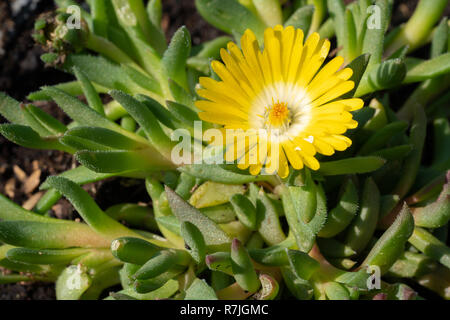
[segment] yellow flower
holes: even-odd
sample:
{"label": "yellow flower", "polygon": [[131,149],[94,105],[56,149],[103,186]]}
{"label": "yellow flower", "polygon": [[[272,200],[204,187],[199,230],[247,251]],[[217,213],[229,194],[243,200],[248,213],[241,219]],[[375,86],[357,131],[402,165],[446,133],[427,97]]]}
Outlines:
{"label": "yellow flower", "polygon": [[235,44],[231,42],[220,52],[223,63],[213,60],[212,68],[222,81],[218,81],[205,77],[200,79],[201,88],[197,92],[204,100],[196,101],[196,105],[202,112],[198,113],[202,120],[222,125],[224,133],[227,129],[240,129],[237,139],[241,142],[246,139],[240,147],[234,148],[235,140],[231,149],[229,143],[226,155],[227,160],[237,160],[241,169],[250,169],[251,174],[256,175],[260,173],[263,167],[270,174],[277,172],[282,179],[289,174],[289,165],[298,170],[306,166],[314,170],[319,169],[320,165],[315,157],[316,153],[331,155],[337,150],[342,152],[352,144],[351,140],[343,135],[348,129],[356,128],[357,124],[350,112],[362,108],[364,104],[361,99],[336,99],[354,89],[354,82],[349,80],[354,72],[349,68],[343,68],[344,59],[338,56],[321,68],[330,51],[330,42],[314,32],[304,43],[304,34],[302,30],[288,27],[277,26],[266,30],[264,36],[264,48],[262,52],[253,31],[247,30],[241,40],[242,50]]}

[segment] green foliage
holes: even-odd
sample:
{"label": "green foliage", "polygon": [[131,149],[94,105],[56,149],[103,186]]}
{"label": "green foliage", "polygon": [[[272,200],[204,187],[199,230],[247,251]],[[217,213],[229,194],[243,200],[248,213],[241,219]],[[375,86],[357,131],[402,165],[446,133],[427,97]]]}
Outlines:
{"label": "green foliage", "polygon": [[[231,37],[225,35],[193,47],[188,29],[182,26],[168,42],[162,30],[162,0],[150,0],[145,8],[143,0],[88,0],[89,10],[82,10],[82,29],[63,32],[68,18],[64,11],[74,1],[58,0],[59,10],[36,22],[34,39],[45,47],[44,62],[74,75],[74,81],[44,87],[28,96],[31,101],[54,101],[71,120],[63,124],[36,105],[25,105],[0,92],[0,114],[10,123],[0,124],[0,134],[22,147],[66,152],[74,155],[80,166],[46,179],[39,187],[45,193],[32,210],[26,210],[0,194],[0,266],[11,272],[0,276],[0,284],[39,281],[56,283],[57,299],[98,299],[107,288],[123,286],[107,300],[136,300],[181,299],[192,300],[241,299],[271,300],[280,298],[346,300],[385,298],[395,300],[417,299],[417,293],[403,283],[417,283],[449,300],[450,248],[446,245],[450,218],[449,177],[450,124],[448,119],[449,59],[449,25],[446,16],[438,23],[448,0],[421,0],[410,20],[396,28],[390,28],[393,0],[360,0],[347,5],[342,1],[311,0],[286,2],[274,0],[196,0],[195,5],[206,21],[239,40],[248,28],[255,33],[262,48],[265,28],[280,25],[301,28],[306,36],[315,32],[337,40],[337,54],[344,57],[345,65],[353,71],[351,79],[356,86],[342,98],[362,97],[367,106],[351,113],[359,126],[346,132],[354,145],[325,159],[318,155],[320,170],[293,170],[286,180],[274,175],[255,176],[233,164],[177,164],[172,161],[173,134],[178,128],[195,135],[194,122],[200,120],[195,104],[200,76],[216,77],[210,66],[212,59],[219,60]],[[109,208],[101,208],[85,190],[84,185],[112,178],[130,177],[144,181],[151,203],[120,203]],[[49,218],[48,213],[61,198],[67,199],[81,218],[80,222]],[[369,269],[375,266],[381,269],[382,289],[368,289]],[[395,105],[400,87],[414,90],[403,106]],[[429,44],[430,56],[418,58],[414,51]],[[204,150],[206,142],[194,136],[195,147]],[[204,128],[217,128],[212,124],[201,122]]]}

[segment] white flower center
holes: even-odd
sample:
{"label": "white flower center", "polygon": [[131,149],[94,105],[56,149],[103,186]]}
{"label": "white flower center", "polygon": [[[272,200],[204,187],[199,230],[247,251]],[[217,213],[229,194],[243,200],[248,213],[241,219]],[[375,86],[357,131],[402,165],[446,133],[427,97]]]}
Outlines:
{"label": "white flower center", "polygon": [[310,112],[311,108],[311,102],[304,88],[288,83],[281,82],[266,87],[253,101],[249,114],[249,123],[251,128],[256,129],[264,129],[273,134],[278,135],[281,141],[297,137],[306,127],[309,123],[311,118]]}

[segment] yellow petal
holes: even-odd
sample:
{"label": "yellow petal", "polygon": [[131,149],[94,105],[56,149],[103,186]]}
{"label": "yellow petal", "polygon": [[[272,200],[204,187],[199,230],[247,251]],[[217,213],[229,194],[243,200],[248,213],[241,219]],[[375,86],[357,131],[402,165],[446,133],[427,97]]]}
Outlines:
{"label": "yellow petal", "polygon": [[289,161],[289,162],[295,170],[299,170],[303,168],[303,162],[297,151],[295,150],[295,146],[288,140],[287,140],[283,142],[283,148]]}
{"label": "yellow petal", "polygon": [[232,124],[238,125],[241,128],[246,128],[248,127],[248,123],[244,120],[243,119],[236,116],[226,114],[217,112],[211,112],[207,111],[209,112],[201,112],[199,113],[199,117],[201,120],[213,123],[221,124],[225,125]]}
{"label": "yellow petal", "polygon": [[292,83],[296,80],[298,72],[302,67],[303,62],[306,58],[306,55],[303,54],[304,50],[303,49],[303,45],[304,35],[303,30],[297,29],[292,53],[288,70],[288,75],[287,82]]}
{"label": "yellow petal", "polygon": [[352,81],[346,81],[342,83],[341,83],[335,87],[313,102],[312,105],[313,107],[322,105],[341,96],[350,91],[354,88],[354,82]]}
{"label": "yellow petal", "polygon": [[271,29],[266,29],[265,36],[265,51],[267,53],[269,64],[271,68],[272,74],[272,78],[274,82],[278,82],[282,80],[281,59],[281,45],[279,39],[274,35],[274,31]]}
{"label": "yellow petal", "polygon": [[339,151],[343,151],[347,149],[348,147],[347,143],[344,141],[340,139],[336,138],[336,136],[328,136],[322,138],[325,142],[329,143],[333,148]]}
{"label": "yellow petal", "polygon": [[313,86],[317,83],[321,83],[322,82],[328,78],[333,76],[342,66],[344,62],[344,58],[339,56],[337,57],[336,57],[324,66],[316,76],[311,84],[311,86]]}
{"label": "yellow petal", "polygon": [[237,108],[238,104],[232,105],[234,104],[229,104],[220,102],[216,102],[203,100],[199,100],[195,102],[195,106],[199,109],[206,112],[210,112],[216,114],[221,114],[233,116],[240,118],[243,122],[248,120],[248,115],[243,108]]}
{"label": "yellow petal", "polygon": [[[312,143],[305,140],[305,138],[297,137],[293,139],[292,142],[295,147],[300,153],[304,153],[308,155],[313,156],[316,154],[316,151]],[[314,137],[312,135],[312,141],[314,141]],[[307,139],[309,138],[311,137],[307,137]]]}
{"label": "yellow petal", "polygon": [[316,138],[314,142],[314,145],[318,153],[328,156],[330,156],[334,154],[335,153],[335,149],[329,144],[325,142],[320,138]]}
{"label": "yellow petal", "polygon": [[295,37],[295,31],[294,27],[290,26],[288,26],[284,31],[282,35],[282,50],[281,48],[282,54],[282,60],[283,76],[284,80],[287,80],[288,76],[289,69],[291,57],[292,56],[293,48]]}
{"label": "yellow petal", "polygon": [[349,108],[348,111],[355,111],[360,109],[364,106],[364,102],[363,100],[358,98],[353,98],[355,99],[350,99],[340,100],[340,102],[347,106]]}
{"label": "yellow petal", "polygon": [[256,165],[251,165],[250,168],[250,174],[255,176],[259,174],[261,172],[262,168],[262,164],[258,164]]}
{"label": "yellow petal", "polygon": [[259,45],[257,40],[254,34],[251,30],[246,30],[246,31],[241,39],[241,45],[243,50],[243,54],[247,62],[250,67],[256,78],[260,79],[264,79],[263,76],[258,56],[260,53]]}
{"label": "yellow petal", "polygon": [[315,171],[319,169],[320,168],[320,164],[319,163],[315,157],[307,156],[303,155],[302,157],[304,162],[306,166]]}
{"label": "yellow petal", "polygon": [[281,149],[283,156],[280,161],[280,167],[278,173],[279,177],[283,179],[288,177],[289,175],[289,166],[283,151]]}

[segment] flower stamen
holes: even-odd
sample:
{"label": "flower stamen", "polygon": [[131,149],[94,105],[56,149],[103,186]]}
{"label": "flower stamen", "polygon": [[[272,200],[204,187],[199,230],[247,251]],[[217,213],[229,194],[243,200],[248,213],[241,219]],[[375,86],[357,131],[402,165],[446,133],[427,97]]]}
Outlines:
{"label": "flower stamen", "polygon": [[286,130],[291,122],[290,111],[287,104],[278,100],[276,103],[272,98],[272,104],[270,107],[266,107],[265,120],[265,124],[268,129],[274,128],[278,129],[282,128]]}

